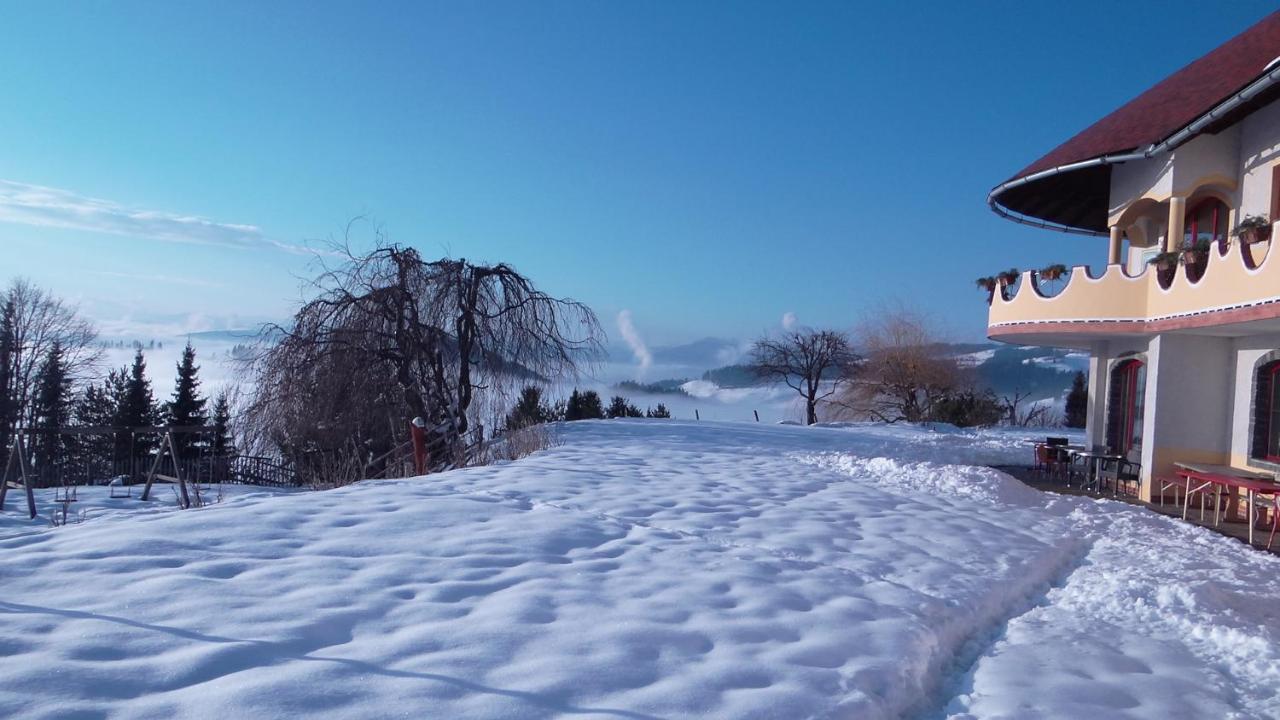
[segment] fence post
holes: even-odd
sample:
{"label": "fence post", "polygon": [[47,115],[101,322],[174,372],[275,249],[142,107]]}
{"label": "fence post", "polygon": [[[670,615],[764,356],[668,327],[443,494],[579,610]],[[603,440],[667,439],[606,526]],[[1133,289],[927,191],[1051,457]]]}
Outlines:
{"label": "fence post", "polygon": [[759,417],[758,410],[753,410],[753,413],[755,417],[755,421],[758,422],[760,421]]}

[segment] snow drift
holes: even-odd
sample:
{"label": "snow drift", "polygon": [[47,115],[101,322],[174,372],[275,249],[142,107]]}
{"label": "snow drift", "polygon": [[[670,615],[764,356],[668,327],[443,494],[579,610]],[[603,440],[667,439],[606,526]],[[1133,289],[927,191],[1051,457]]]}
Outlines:
{"label": "snow drift", "polygon": [[602,421],[565,425],[562,445],[511,464],[312,493],[237,493],[221,505],[181,513],[164,504],[114,506],[103,497],[83,524],[54,529],[4,512],[0,535],[0,715],[8,717],[350,717],[542,718],[569,715],[608,718],[1184,717],[1257,718],[1280,716],[1280,561],[1217,535],[1121,504],[1040,494],[981,464],[1029,458],[1023,434],[859,425],[819,428],[656,421]]}

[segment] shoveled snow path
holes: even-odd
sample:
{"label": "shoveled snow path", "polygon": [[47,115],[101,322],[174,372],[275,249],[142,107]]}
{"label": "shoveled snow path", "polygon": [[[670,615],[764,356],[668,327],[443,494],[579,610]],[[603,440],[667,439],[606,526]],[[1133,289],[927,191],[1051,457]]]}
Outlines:
{"label": "shoveled snow path", "polygon": [[[1231,541],[1118,504],[1042,495],[991,469],[948,464],[1016,461],[1028,454],[1018,434],[942,432],[873,426],[822,429],[655,421],[574,423],[564,429],[564,444],[513,464],[280,497],[250,497],[195,512],[112,513],[79,526],[51,530],[0,524],[0,715],[30,717],[553,717],[881,718],[954,714],[978,717],[1267,717],[1275,714],[1277,562]],[[1195,693],[1172,692],[1171,682],[1195,676]]]}

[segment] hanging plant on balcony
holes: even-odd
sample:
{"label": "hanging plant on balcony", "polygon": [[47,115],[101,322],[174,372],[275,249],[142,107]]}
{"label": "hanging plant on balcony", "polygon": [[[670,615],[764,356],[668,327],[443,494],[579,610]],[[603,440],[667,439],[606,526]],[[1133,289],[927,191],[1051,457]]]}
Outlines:
{"label": "hanging plant on balcony", "polygon": [[1011,269],[998,273],[996,277],[1001,285],[1004,287],[1008,287],[1017,281],[1021,273],[1017,268],[1011,268]]}
{"label": "hanging plant on balcony", "polygon": [[1272,224],[1266,215],[1251,215],[1245,217],[1238,225],[1233,234],[1241,239],[1246,245],[1250,245],[1268,240],[1272,231]]}
{"label": "hanging plant on balcony", "polygon": [[989,276],[985,277],[981,277],[976,280],[976,286],[990,292],[994,291],[997,283],[997,278],[994,276]]}
{"label": "hanging plant on balcony", "polygon": [[1038,271],[1039,278],[1046,281],[1055,281],[1060,279],[1068,270],[1064,264],[1052,264]]}
{"label": "hanging plant on balcony", "polygon": [[1161,271],[1169,271],[1174,269],[1178,263],[1180,258],[1180,253],[1173,251],[1159,253],[1154,256],[1148,261],[1150,265],[1154,266]]}
{"label": "hanging plant on balcony", "polygon": [[1184,242],[1181,247],[1181,258],[1183,263],[1187,265],[1201,265],[1205,263],[1207,259],[1211,245],[1210,241],[1206,239],[1201,239],[1193,241]]}

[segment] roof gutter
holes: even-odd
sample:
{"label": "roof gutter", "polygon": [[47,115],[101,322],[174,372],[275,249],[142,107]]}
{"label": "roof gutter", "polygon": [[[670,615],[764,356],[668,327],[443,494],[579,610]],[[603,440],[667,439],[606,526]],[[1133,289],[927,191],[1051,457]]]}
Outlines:
{"label": "roof gutter", "polygon": [[1265,90],[1280,82],[1280,68],[1274,60],[1263,75],[1183,128],[1159,143],[1153,144],[1142,150],[1107,155],[1083,161],[1058,166],[1007,181],[993,188],[988,195],[987,202],[990,208],[1000,216],[1021,224],[1068,233],[1096,236],[1107,235],[1104,232],[1049,222],[1015,212],[998,203],[998,196],[1008,190],[1055,175],[1091,167],[1116,164],[1149,158],[1157,154],[1172,150],[1185,143],[1210,125],[1249,101]]}

